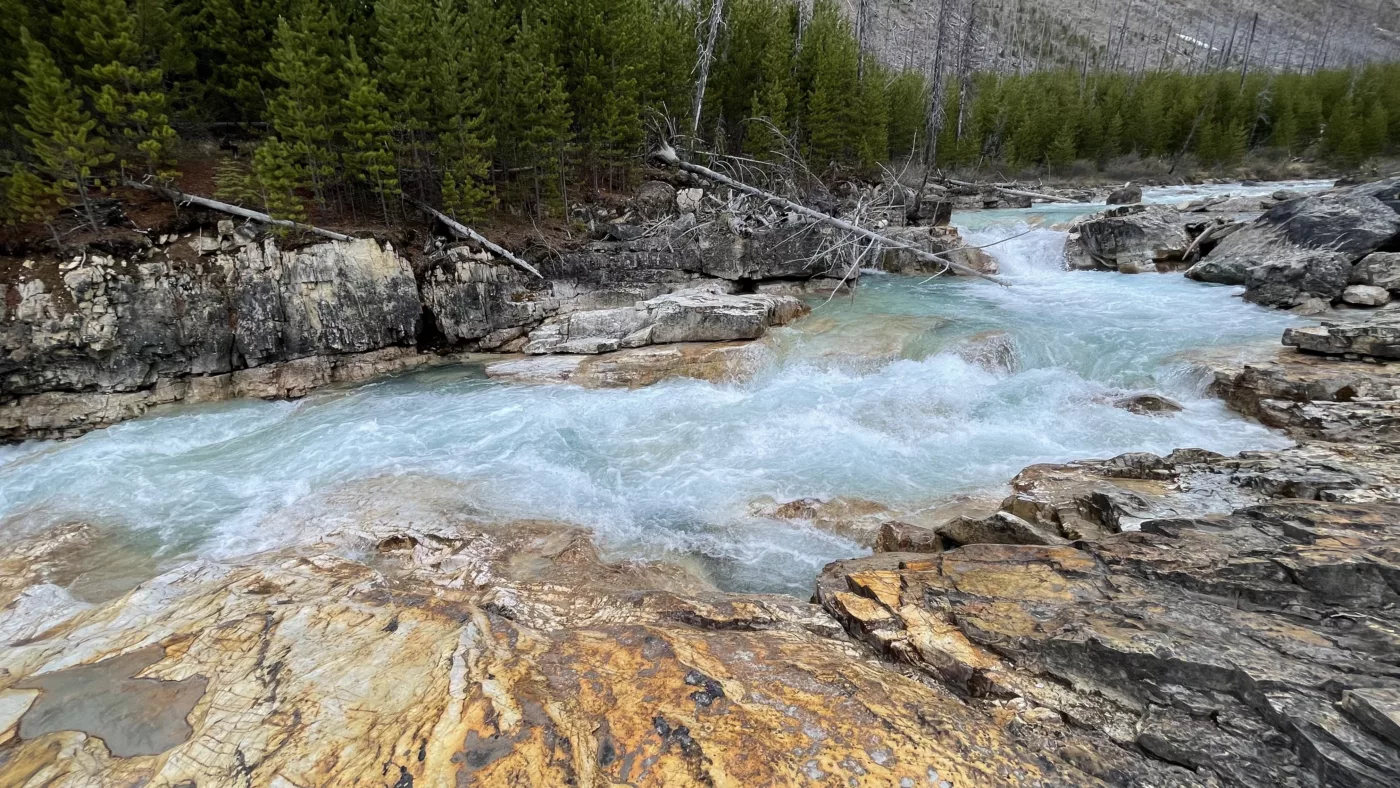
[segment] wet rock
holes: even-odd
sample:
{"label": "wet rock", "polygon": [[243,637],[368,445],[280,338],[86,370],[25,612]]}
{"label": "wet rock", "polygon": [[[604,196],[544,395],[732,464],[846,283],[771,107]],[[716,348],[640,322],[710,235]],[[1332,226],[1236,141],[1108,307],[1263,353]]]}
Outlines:
{"label": "wet rock", "polygon": [[1126,273],[1168,270],[1183,259],[1192,239],[1176,211],[1164,206],[1128,205],[1110,209],[1077,221],[1072,225],[1066,247],[1066,258],[1071,268],[1114,270]]}
{"label": "wet rock", "polygon": [[594,355],[556,355],[536,356],[492,362],[484,368],[488,377],[509,382],[538,384],[553,383],[568,383],[589,388],[637,388],[676,378],[696,379],[719,383],[744,381],[756,372],[765,356],[765,349],[749,341],[721,343],[677,343],[622,350]]}
{"label": "wet rock", "polygon": [[991,372],[1014,373],[1020,370],[1021,366],[1020,358],[1013,338],[1008,332],[992,330],[974,334],[960,340],[953,345],[952,352],[965,361]]}
{"label": "wet rock", "polygon": [[1351,285],[1370,285],[1392,291],[1400,290],[1400,252],[1375,252],[1361,259],[1352,270],[1348,280]]}
{"label": "wet rock", "polygon": [[1331,300],[1339,298],[1353,274],[1352,265],[1400,235],[1400,178],[1347,187],[1278,204],[1239,231],[1229,236],[1186,273],[1189,277],[1203,281],[1247,285],[1247,298],[1266,305],[1290,307],[1309,297]]}
{"label": "wet rock", "polygon": [[1136,185],[1128,184],[1110,192],[1105,200],[1108,205],[1118,205],[1142,203],[1142,188]]}
{"label": "wet rock", "polygon": [[732,295],[697,290],[659,297],[624,308],[578,312],[550,319],[532,332],[524,349],[527,354],[570,353],[594,354],[654,344],[743,340],[759,338],[770,326],[783,325],[810,311],[804,303],[789,296],[761,295]]}
{"label": "wet rock", "polygon": [[874,548],[876,552],[905,553],[940,553],[949,546],[941,534],[936,528],[927,528],[896,521],[889,521],[882,524],[876,538]]}
{"label": "wet rock", "polygon": [[802,498],[780,503],[769,498],[753,502],[749,507],[751,516],[767,518],[804,521],[821,530],[848,538],[867,547],[874,543],[884,524],[897,514],[881,503],[850,497],[835,497],[830,499]]}
{"label": "wet rock", "polygon": [[1180,404],[1168,398],[1159,395],[1149,394],[1136,394],[1113,398],[1108,402],[1113,406],[1140,415],[1160,415],[1180,412],[1184,409]]}
{"label": "wet rock", "polygon": [[[953,261],[986,274],[994,275],[1000,272],[995,259],[984,251],[969,247],[956,228],[944,226],[916,226],[899,228],[888,228],[882,231],[887,237],[926,252],[946,254]],[[895,273],[918,274],[943,273],[961,275],[954,271],[946,270],[942,264],[917,257],[907,249],[884,249],[878,263],[879,269]]]}
{"label": "wet rock", "polygon": [[[947,692],[860,656],[821,608],[785,597],[720,594],[659,565],[604,563],[581,530],[540,522],[481,524],[457,517],[454,496],[438,494],[429,507],[410,511],[416,536],[402,536],[366,564],[330,545],[314,544],[226,563],[198,563],[158,577],[119,600],[80,613],[0,651],[0,754],[6,774],[44,785],[225,784],[233,774],[242,784],[549,785],[781,785],[805,782],[814,773],[841,784],[901,785],[936,781],[959,785],[1090,786],[1102,783],[1073,764],[1107,763],[1167,786],[1189,785],[1187,772],[1127,753],[1103,738],[1057,727],[1053,735],[1004,725]],[[361,503],[382,500],[383,489],[347,492],[322,522],[351,522]],[[377,506],[373,533],[383,544],[395,539],[393,506]]]}
{"label": "wet rock", "polygon": [[1342,300],[1348,304],[1371,307],[1382,306],[1391,300],[1390,293],[1386,288],[1368,285],[1350,285],[1342,292]]}
{"label": "wet rock", "polygon": [[981,544],[1018,544],[1041,545],[1068,544],[1068,540],[1060,536],[1006,511],[999,511],[988,517],[977,519],[964,517],[955,519],[935,529],[945,542],[952,545]]}

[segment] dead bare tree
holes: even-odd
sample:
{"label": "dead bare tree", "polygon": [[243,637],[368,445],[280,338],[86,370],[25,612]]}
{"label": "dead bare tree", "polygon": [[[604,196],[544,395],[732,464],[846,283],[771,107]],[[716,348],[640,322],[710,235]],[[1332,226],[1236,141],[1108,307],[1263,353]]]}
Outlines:
{"label": "dead bare tree", "polygon": [[265,213],[255,211],[238,206],[182,192],[170,187],[128,180],[123,183],[128,187],[153,192],[178,203],[197,205],[224,213],[270,225],[300,230],[338,241],[351,241],[355,239],[351,236],[291,220],[275,218]]}
{"label": "dead bare tree", "polygon": [[682,160],[672,146],[664,144],[651,156],[664,165],[672,166],[780,207],[787,211],[827,225],[841,231],[866,240],[885,248],[907,250],[916,257],[928,261],[943,264],[966,275],[989,280],[1008,287],[1005,281],[972,268],[950,258],[947,252],[936,253],[923,250],[908,243],[896,240],[855,224],[737,180],[709,168]]}
{"label": "dead bare tree", "polygon": [[692,137],[698,141],[700,134],[700,126],[707,83],[722,22],[724,0],[711,0],[708,15],[699,20],[698,26],[705,29],[699,37],[699,54],[696,67],[695,93],[693,103],[691,131]]}

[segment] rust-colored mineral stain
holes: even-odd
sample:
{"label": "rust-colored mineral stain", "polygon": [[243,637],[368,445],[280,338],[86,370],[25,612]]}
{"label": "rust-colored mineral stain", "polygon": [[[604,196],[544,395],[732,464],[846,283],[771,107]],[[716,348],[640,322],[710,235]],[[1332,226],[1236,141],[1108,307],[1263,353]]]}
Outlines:
{"label": "rust-colored mineral stain", "polygon": [[160,754],[188,740],[194,731],[186,718],[205,692],[207,681],[202,676],[174,681],[133,677],[164,657],[162,646],[150,646],[127,654],[30,678],[16,684],[16,688],[40,690],[41,694],[20,720],[19,735],[21,739],[30,740],[58,731],[79,731],[102,740],[113,756],[121,758]]}

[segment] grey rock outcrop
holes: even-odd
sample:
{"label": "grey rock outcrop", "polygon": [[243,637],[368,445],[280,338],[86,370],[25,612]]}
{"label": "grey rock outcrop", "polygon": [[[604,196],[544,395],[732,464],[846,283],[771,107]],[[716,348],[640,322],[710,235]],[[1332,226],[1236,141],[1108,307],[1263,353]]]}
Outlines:
{"label": "grey rock outcrop", "polygon": [[1377,286],[1393,292],[1400,291],[1400,252],[1375,252],[1361,259],[1353,268],[1348,280],[1349,284]]}
{"label": "grey rock outcrop", "polygon": [[1182,261],[1193,240],[1184,222],[1174,209],[1164,206],[1128,205],[1109,209],[1082,219],[1073,224],[1066,245],[1066,261],[1070,268],[1081,270],[1116,270],[1126,274],[1170,269]]}
{"label": "grey rock outcrop", "polygon": [[1237,232],[1230,235],[1187,272],[1187,276],[1201,281],[1246,285],[1246,298],[1260,304],[1288,308],[1313,300],[1335,301],[1340,298],[1348,284],[1370,284],[1354,281],[1353,264],[1400,238],[1400,177],[1341,189],[1280,203]]}
{"label": "grey rock outcrop", "polygon": [[1111,205],[1119,205],[1141,203],[1143,195],[1141,186],[1129,184],[1111,191],[1106,199],[1106,204]]}
{"label": "grey rock outcrop", "polygon": [[1372,319],[1359,323],[1325,322],[1321,325],[1286,329],[1282,344],[1310,352],[1329,355],[1353,355],[1389,359],[1400,359],[1400,317],[1389,310],[1384,310]]}
{"label": "grey rock outcrop", "polygon": [[1372,285],[1359,284],[1346,287],[1342,295],[1342,300],[1346,303],[1354,305],[1372,307],[1381,306],[1389,302],[1391,298],[1389,291],[1385,288]]}
{"label": "grey rock outcrop", "polygon": [[688,342],[712,342],[757,339],[771,326],[782,325],[805,313],[808,307],[792,296],[768,295],[734,295],[698,290],[659,297],[627,307],[576,312],[550,319],[530,333],[524,352],[531,354],[563,353],[578,354],[596,354],[649,345]]}

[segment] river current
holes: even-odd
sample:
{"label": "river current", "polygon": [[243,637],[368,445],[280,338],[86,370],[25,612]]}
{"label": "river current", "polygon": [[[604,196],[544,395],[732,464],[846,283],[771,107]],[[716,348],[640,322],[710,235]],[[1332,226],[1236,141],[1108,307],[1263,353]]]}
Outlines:
{"label": "river current", "polygon": [[[351,388],[324,391],[297,402],[243,401],[170,410],[67,441],[0,448],[0,534],[77,521],[102,525],[159,568],[200,556],[227,557],[280,546],[296,536],[266,525],[276,512],[328,488],[381,476],[429,476],[466,486],[481,517],[557,519],[590,528],[609,558],[682,559],[702,567],[723,589],[807,594],[823,563],[864,553],[862,546],[799,521],[773,520],[753,514],[754,501],[850,495],[913,511],[959,494],[1002,495],[1008,479],[1028,464],[1197,447],[1228,453],[1286,446],[1286,439],[1235,415],[1208,396],[1179,354],[1198,348],[1275,340],[1294,317],[1243,303],[1236,288],[1198,284],[1181,276],[1067,272],[1060,263],[1066,234],[1052,225],[1102,205],[955,214],[970,242],[989,246],[1011,288],[977,280],[865,274],[853,296],[813,298],[813,314],[765,339],[767,362],[753,379],[727,385],[678,379],[635,391],[510,384],[485,379],[478,364],[439,367]],[[957,348],[1000,331],[1015,349],[1014,370],[966,362]],[[1186,408],[1173,416],[1139,416],[1107,404],[1114,395],[1149,391],[1173,398]],[[1148,201],[1174,201],[1216,192],[1267,194],[1281,185],[1247,189],[1236,186],[1148,191]]]}

